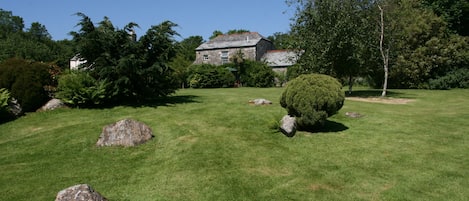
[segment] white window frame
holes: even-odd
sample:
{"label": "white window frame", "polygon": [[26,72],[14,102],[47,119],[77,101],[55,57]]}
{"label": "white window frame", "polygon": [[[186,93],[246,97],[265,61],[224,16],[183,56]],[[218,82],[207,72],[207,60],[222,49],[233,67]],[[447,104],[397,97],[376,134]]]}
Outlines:
{"label": "white window frame", "polygon": [[229,63],[229,51],[221,51],[221,55],[220,56],[222,64]]}

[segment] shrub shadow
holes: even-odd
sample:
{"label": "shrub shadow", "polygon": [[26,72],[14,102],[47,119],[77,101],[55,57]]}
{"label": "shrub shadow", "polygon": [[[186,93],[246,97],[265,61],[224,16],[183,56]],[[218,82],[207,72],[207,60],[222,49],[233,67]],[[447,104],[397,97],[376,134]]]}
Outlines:
{"label": "shrub shadow", "polygon": [[[352,91],[352,94],[346,93],[346,97],[360,97],[364,98],[371,97],[380,97],[382,93],[382,90],[380,89],[367,89],[369,90],[364,90]],[[391,91],[388,90],[386,95],[392,97],[402,95],[402,93]]]}
{"label": "shrub shadow", "polygon": [[300,128],[297,130],[300,131],[309,132],[311,134],[330,133],[335,133],[347,130],[350,128],[341,123],[333,121],[327,120],[326,121],[323,127],[312,128],[308,129]]}
{"label": "shrub shadow", "polygon": [[350,128],[341,123],[333,121],[327,120],[326,121],[323,127],[320,128],[316,130],[315,129],[315,133],[334,133],[344,131]]}
{"label": "shrub shadow", "polygon": [[[346,93],[346,97],[357,97],[364,98],[377,97],[381,97],[382,91],[382,89],[368,89],[366,90],[362,90],[352,91],[352,94]],[[386,97],[397,98],[409,98],[411,99],[416,97],[412,97],[411,94],[407,93],[398,92],[390,90],[387,90]]]}
{"label": "shrub shadow", "polygon": [[172,96],[157,98],[149,100],[143,101],[145,102],[130,103],[124,104],[125,106],[136,107],[150,107],[169,106],[173,106],[178,104],[195,103],[199,103],[201,102],[197,100],[198,96],[190,95],[175,95],[177,96]]}

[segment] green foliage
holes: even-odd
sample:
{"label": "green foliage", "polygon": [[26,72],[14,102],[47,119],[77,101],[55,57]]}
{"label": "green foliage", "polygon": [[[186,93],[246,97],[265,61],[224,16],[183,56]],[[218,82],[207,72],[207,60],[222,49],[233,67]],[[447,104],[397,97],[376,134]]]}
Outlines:
{"label": "green foliage", "polygon": [[37,22],[33,22],[30,27],[24,30],[25,26],[22,18],[18,16],[14,16],[11,12],[0,9],[0,62],[4,61],[11,58],[21,58],[29,61],[48,62],[48,63],[52,62],[59,66],[62,69],[68,68],[70,58],[75,54],[72,50],[74,45],[68,42],[58,41],[53,41],[45,26]]}
{"label": "green foliage", "polygon": [[422,45],[414,45],[415,49],[405,45],[404,52],[397,56],[396,64],[391,74],[393,78],[392,86],[402,88],[428,88],[427,84],[430,79],[436,79],[458,69],[466,69],[469,64],[469,53],[468,38],[456,35],[452,35],[449,37],[444,37],[434,36],[425,41],[421,41]]}
{"label": "green foliage", "polygon": [[[393,88],[429,88],[429,81],[437,79],[457,69],[464,68],[469,64],[469,59],[468,38],[450,33],[447,22],[443,18],[438,16],[430,10],[423,6],[421,1],[382,1],[382,7],[384,8],[385,26],[385,46],[390,49],[390,63],[389,86]],[[378,85],[382,82],[382,70],[373,70],[374,83]],[[441,3],[442,1],[432,1]]]}
{"label": "green foliage", "polygon": [[29,62],[19,59],[10,59],[0,63],[0,88],[5,88],[10,90],[12,97],[16,98],[23,109],[23,111],[28,112],[34,111],[43,105],[49,98],[47,93],[44,88],[46,85],[50,85],[52,81],[51,75],[49,73],[49,67],[47,64],[35,62]]}
{"label": "green foliage", "polygon": [[244,29],[231,29],[233,30],[229,30],[225,33],[228,35],[235,34],[246,33],[251,31]]}
{"label": "green foliage", "polygon": [[444,21],[429,10],[422,8],[420,3],[415,1],[403,1],[399,4],[392,4],[388,5],[388,23],[392,28],[393,33],[388,34],[389,42],[393,44],[394,48],[392,52],[390,60],[393,65],[390,68],[390,78],[389,86],[395,88],[425,88],[428,79],[432,77],[433,69],[439,64],[436,64],[447,50],[444,50],[447,42],[446,31],[446,25]]}
{"label": "green foliage", "polygon": [[166,96],[174,92],[178,88],[177,79],[174,79],[174,70],[170,68],[169,63],[175,56],[176,52],[174,36],[179,34],[172,29],[177,25],[169,21],[162,22],[161,24],[153,26],[137,41],[134,35],[129,35],[138,24],[130,23],[122,29],[115,28],[110,20],[106,17],[100,22],[98,26],[95,26],[89,17],[81,13],[76,14],[82,18],[78,25],[80,28],[79,32],[73,32],[74,41],[77,45],[78,51],[83,58],[88,61],[88,65],[86,69],[97,81],[109,83],[109,98],[116,103],[131,101],[142,101],[153,98]]}
{"label": "green foliage", "polygon": [[39,41],[30,39],[22,34],[15,34],[7,36],[5,39],[0,40],[0,46],[3,47],[0,51],[0,61],[15,57],[29,60],[40,61],[53,61],[55,58],[55,54],[50,47],[46,43]]}
{"label": "green foliage", "polygon": [[232,87],[235,82],[235,78],[233,74],[225,67],[221,66],[216,66],[208,64],[203,64],[199,65],[194,65],[189,68],[189,72],[188,81],[190,88],[211,88]]}
{"label": "green foliage", "polygon": [[24,29],[23,19],[18,16],[14,16],[11,12],[2,10],[0,8],[0,48],[0,61],[15,57],[33,61],[50,62],[55,61],[63,68],[67,67],[68,61],[72,55],[67,49],[71,49],[71,46],[66,47],[61,45],[57,42],[53,41],[45,26],[37,22],[33,22],[30,27],[25,30]]}
{"label": "green foliage", "polygon": [[466,25],[469,24],[469,2],[466,0],[423,0],[422,3],[433,10],[436,14],[442,17],[448,24],[450,29],[462,36],[469,36],[469,27]]}
{"label": "green foliage", "polygon": [[215,38],[220,35],[223,35],[223,32],[219,30],[215,30],[215,32],[214,30],[212,34],[209,38],[210,40]]}
{"label": "green foliage", "polygon": [[250,87],[270,87],[274,86],[275,74],[271,67],[270,67],[266,64],[262,62],[253,61],[249,60],[245,60],[245,61],[238,65],[242,65],[241,69],[243,69],[240,74],[240,80],[243,85],[243,86]]}
{"label": "green foliage", "polygon": [[248,60],[244,58],[244,53],[240,50],[230,58],[231,63],[223,64],[225,65],[221,65],[226,68],[235,70],[236,82],[242,86],[253,87],[270,87],[274,86],[275,82],[275,74],[272,69],[265,63],[256,61]]}
{"label": "green foliage", "polygon": [[30,29],[29,27],[26,33],[32,38],[37,40],[38,41],[44,41],[49,40],[51,39],[51,35],[48,32],[45,26],[41,24],[38,22],[33,22],[31,25]]}
{"label": "green foliage", "polygon": [[4,88],[0,88],[0,110],[5,110],[7,108],[9,100],[10,100],[10,91],[9,93],[8,89]]}
{"label": "green foliage", "polygon": [[108,83],[105,81],[98,81],[91,76],[87,72],[79,71],[71,71],[60,76],[58,83],[58,90],[56,94],[56,98],[60,99],[64,102],[70,105],[82,107],[90,107],[102,104],[109,100],[107,92]]}
{"label": "green foliage", "polygon": [[341,109],[344,103],[345,95],[342,89],[342,85],[334,78],[326,75],[318,74],[310,74],[306,75],[302,75],[288,82],[287,86],[282,94],[280,101],[281,106],[285,108],[290,116],[296,116],[296,121],[300,129],[307,130],[313,130],[324,125],[327,118],[337,113],[337,111]]}
{"label": "green foliage", "polygon": [[[243,29],[231,29],[233,30],[228,30],[225,34],[229,35],[232,34],[236,34],[250,32],[249,30]],[[219,30],[215,30],[209,38],[209,39],[213,39],[220,35],[223,35],[224,33],[223,32]]]}
{"label": "green foliage", "polygon": [[180,86],[184,88],[186,84],[188,76],[188,70],[194,61],[196,57],[194,50],[201,44],[203,43],[203,38],[200,36],[191,36],[176,44],[177,50],[176,48],[177,53],[176,56],[169,64],[174,71],[174,76],[177,80]]}
{"label": "green foliage", "polygon": [[467,68],[462,68],[454,71],[448,72],[446,75],[432,79],[429,80],[429,88],[432,89],[442,89],[463,88],[469,88],[469,69]]}
{"label": "green foliage", "polygon": [[468,27],[463,25],[468,12],[469,4],[465,1],[431,0],[412,0],[352,1],[311,1],[289,0],[290,5],[297,5],[297,11],[291,33],[294,37],[294,47],[305,51],[297,65],[289,70],[290,78],[301,74],[314,73],[328,74],[342,80],[348,80],[351,87],[354,77],[368,77],[374,79],[370,83],[379,88],[383,83],[384,72],[382,59],[379,50],[381,33],[379,5],[383,10],[384,18],[384,25],[383,46],[385,51],[389,51],[389,72],[388,87],[395,88],[428,88],[428,82],[443,76],[450,72],[468,65],[469,61],[467,39],[454,33],[458,33],[464,36],[464,30]]}
{"label": "green foliage", "polygon": [[292,43],[292,35],[288,33],[285,33],[277,32],[272,35],[267,37],[273,44],[276,49],[288,49],[292,48],[293,44]]}
{"label": "green foliage", "polygon": [[6,121],[11,118],[11,114],[10,114],[8,106],[9,106],[9,102],[11,98],[9,91],[5,88],[0,88],[0,123]]}
{"label": "green foliage", "polygon": [[11,11],[6,11],[0,8],[0,38],[2,38],[9,34],[13,33],[17,33],[22,31],[24,27],[24,22],[22,18],[18,16],[14,16]]}
{"label": "green foliage", "polygon": [[[358,76],[367,72],[369,68],[375,68],[379,64],[377,59],[378,51],[376,47],[378,43],[373,44],[379,36],[375,33],[375,21],[371,18],[373,15],[373,1],[356,1],[352,0],[338,1],[312,1],[292,0],[288,1],[293,5],[297,4],[297,10],[295,22],[292,26],[292,34],[294,41],[294,48],[299,49],[304,51],[295,70],[294,76],[302,74],[314,73],[318,73],[330,75],[339,79],[346,78],[348,81],[352,77]],[[354,82],[349,82],[350,87]]]}

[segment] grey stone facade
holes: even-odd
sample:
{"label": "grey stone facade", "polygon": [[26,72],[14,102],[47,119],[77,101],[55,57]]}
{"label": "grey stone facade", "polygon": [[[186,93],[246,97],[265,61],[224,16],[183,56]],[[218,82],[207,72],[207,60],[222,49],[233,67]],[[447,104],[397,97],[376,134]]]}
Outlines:
{"label": "grey stone facade", "polygon": [[301,54],[301,52],[299,52],[291,50],[270,50],[265,53],[261,59],[261,61],[266,62],[272,69],[273,70],[280,73],[286,73],[288,67],[289,67],[295,64],[299,58],[299,54]]}
{"label": "grey stone facade", "polygon": [[227,35],[221,35],[199,46],[196,50],[196,59],[194,64],[206,64],[221,65],[230,62],[230,58],[235,55],[240,51],[243,53],[245,59],[260,61],[263,55],[268,51],[274,49],[273,43],[256,32],[248,32],[246,33],[235,34]]}

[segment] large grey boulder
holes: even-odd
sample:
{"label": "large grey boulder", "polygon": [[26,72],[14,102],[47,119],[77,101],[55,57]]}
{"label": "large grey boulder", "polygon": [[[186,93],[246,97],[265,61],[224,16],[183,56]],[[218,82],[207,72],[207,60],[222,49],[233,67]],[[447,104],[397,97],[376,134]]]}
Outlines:
{"label": "large grey boulder", "polygon": [[140,122],[130,119],[125,119],[109,125],[103,127],[102,132],[96,144],[98,146],[123,146],[127,147],[130,146],[134,146],[142,144],[151,139],[152,139],[153,135],[152,129],[146,125]]}
{"label": "large grey boulder", "polygon": [[289,137],[293,137],[295,134],[297,129],[296,126],[296,122],[295,117],[293,117],[289,115],[285,115],[280,121],[280,131],[285,135]]}
{"label": "large grey boulder", "polygon": [[57,194],[55,201],[109,201],[99,193],[93,190],[92,187],[87,184],[80,184],[78,185],[72,186],[61,191]]}
{"label": "large grey boulder", "polygon": [[66,106],[63,101],[62,101],[58,99],[51,99],[51,100],[47,102],[44,106],[43,106],[37,111],[45,111],[54,110],[60,108],[65,108]]}

